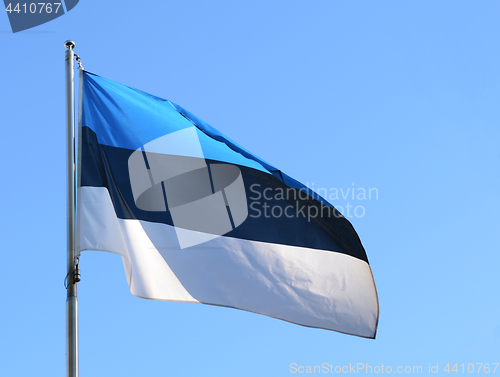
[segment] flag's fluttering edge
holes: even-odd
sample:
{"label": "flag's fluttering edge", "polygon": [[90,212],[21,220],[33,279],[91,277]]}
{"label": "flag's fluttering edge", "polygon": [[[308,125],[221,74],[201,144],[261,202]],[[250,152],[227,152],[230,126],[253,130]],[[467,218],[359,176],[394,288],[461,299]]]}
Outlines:
{"label": "flag's fluttering edge", "polygon": [[369,338],[375,338],[378,319],[378,299],[372,273],[363,247],[352,225],[333,206],[300,183],[238,145],[198,118],[174,103],[84,71],[83,76],[83,108],[79,145],[80,183],[78,189],[78,250],[100,250],[121,254],[132,295],[151,299],[202,303],[236,308],[269,316],[305,326],[328,329]]}

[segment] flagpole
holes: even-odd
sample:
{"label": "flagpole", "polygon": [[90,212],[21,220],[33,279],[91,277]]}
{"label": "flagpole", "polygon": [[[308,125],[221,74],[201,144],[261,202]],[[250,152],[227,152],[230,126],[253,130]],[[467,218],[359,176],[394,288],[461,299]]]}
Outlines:
{"label": "flagpole", "polygon": [[75,253],[75,137],[74,114],[74,54],[73,49],[76,44],[72,41],[65,41],[66,50],[65,55],[66,81],[67,135],[67,243],[68,254],[67,257],[67,288],[66,311],[66,373],[67,377],[78,377],[78,313],[77,290],[77,282],[79,281],[78,262]]}

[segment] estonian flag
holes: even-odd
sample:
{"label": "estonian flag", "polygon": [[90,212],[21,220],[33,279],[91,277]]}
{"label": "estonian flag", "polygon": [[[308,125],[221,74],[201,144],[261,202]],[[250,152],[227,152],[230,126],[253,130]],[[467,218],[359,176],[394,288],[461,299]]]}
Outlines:
{"label": "estonian flag", "polygon": [[306,326],[327,329],[368,338],[375,338],[378,319],[378,303],[375,285],[365,251],[352,225],[333,206],[298,182],[241,147],[195,116],[174,103],[83,71],[82,119],[79,140],[78,250],[100,250],[121,254],[131,294],[150,299],[202,303],[246,310]]}

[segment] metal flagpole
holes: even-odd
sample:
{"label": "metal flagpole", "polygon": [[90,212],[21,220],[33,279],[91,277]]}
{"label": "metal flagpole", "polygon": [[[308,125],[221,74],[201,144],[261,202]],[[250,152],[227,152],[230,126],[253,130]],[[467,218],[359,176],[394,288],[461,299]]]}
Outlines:
{"label": "metal flagpole", "polygon": [[66,50],[65,55],[66,81],[67,132],[67,238],[68,242],[67,275],[66,326],[66,372],[67,377],[78,377],[78,317],[77,284],[79,277],[78,260],[75,253],[75,147],[74,104],[74,54],[73,49],[76,44],[72,41],[65,41]]}

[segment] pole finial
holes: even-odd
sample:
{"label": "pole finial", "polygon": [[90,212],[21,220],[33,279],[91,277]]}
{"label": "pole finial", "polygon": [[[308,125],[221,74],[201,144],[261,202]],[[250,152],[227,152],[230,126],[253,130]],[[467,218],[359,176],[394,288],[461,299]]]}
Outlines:
{"label": "pole finial", "polygon": [[75,42],[70,40],[67,40],[64,45],[66,46],[64,47],[71,50],[74,49],[75,45]]}

